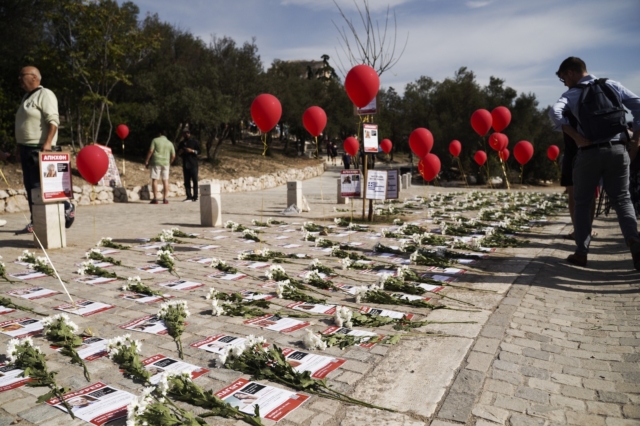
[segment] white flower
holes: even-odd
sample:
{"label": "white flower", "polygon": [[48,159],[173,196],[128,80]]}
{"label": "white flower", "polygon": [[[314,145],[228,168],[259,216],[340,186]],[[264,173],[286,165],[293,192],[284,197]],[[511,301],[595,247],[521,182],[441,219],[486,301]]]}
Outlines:
{"label": "white flower", "polygon": [[108,237],[102,237],[99,242],[96,244],[98,247],[103,245],[105,242],[108,243],[112,241],[112,238]]}
{"label": "white flower", "polygon": [[215,299],[218,293],[218,291],[213,288],[214,287],[210,288],[209,292],[205,297],[206,300],[210,300]]}
{"label": "white flower", "polygon": [[173,228],[168,230],[163,229],[161,233],[159,238],[161,242],[172,242],[174,238]]}
{"label": "white flower", "polygon": [[[240,260],[244,260],[250,257],[254,252],[250,250],[248,251],[244,251],[239,253],[237,257],[239,261]],[[212,266],[212,264],[209,265]]]}
{"label": "white flower", "polygon": [[323,238],[317,238],[315,242],[315,246],[318,247],[326,244],[327,242],[327,240]]}
{"label": "white flower", "polygon": [[248,348],[250,348],[254,350],[264,350],[264,347],[263,347],[266,342],[266,340],[263,336],[259,336],[249,335],[246,340],[246,344]]}
{"label": "white flower", "polygon": [[132,348],[132,346],[137,354],[141,353],[142,342],[132,339],[130,334],[126,334],[112,339],[107,340],[106,344],[108,355],[112,358],[125,349]]}
{"label": "white flower", "polygon": [[369,290],[369,288],[365,286],[357,286],[354,288],[355,292],[355,297],[356,303],[360,303],[362,298]]}
{"label": "white flower", "polygon": [[[400,279],[404,281],[405,277],[411,273],[411,269],[407,266],[405,265],[401,265],[403,266],[398,267],[396,276]],[[417,255],[417,251],[412,254],[412,256]]]}
{"label": "white flower", "polygon": [[183,300],[178,300],[174,301],[168,301],[162,304],[157,314],[158,318],[162,319],[166,318],[169,312],[173,310],[177,310],[183,312],[185,318],[191,315],[188,309],[187,301]]}
{"label": "white flower", "polygon": [[224,269],[227,265],[225,261],[220,259],[214,258],[213,257],[209,266],[218,269]]}
{"label": "white flower", "polygon": [[45,335],[49,333],[57,324],[61,325],[66,324],[73,333],[78,333],[79,327],[72,321],[71,321],[68,315],[64,313],[44,318],[41,322],[43,325]]}
{"label": "white flower", "polygon": [[242,343],[244,344],[239,344],[231,346],[231,355],[236,358],[239,358],[243,353],[247,347],[246,342]]}
{"label": "white flower", "polygon": [[393,222],[394,225],[402,225],[404,224],[403,220],[396,218],[398,219],[394,219]]}
{"label": "white flower", "polygon": [[354,262],[349,258],[348,257],[346,258],[341,259],[342,269],[345,270],[349,269]]}
{"label": "white flower", "polygon": [[323,279],[316,270],[312,270],[307,272],[306,272],[304,276],[303,275],[303,280],[307,283],[314,281],[320,280],[324,280]]}
{"label": "white flower", "polygon": [[225,347],[224,347],[216,363],[216,367],[221,368],[225,364],[230,353],[231,347],[227,346]]}
{"label": "white flower", "polygon": [[90,268],[94,265],[93,264],[91,261],[89,261],[81,263],[80,267],[77,271],[78,274],[81,275],[85,275],[89,269]]}
{"label": "white flower", "polygon": [[7,343],[6,356],[9,360],[9,364],[15,362],[16,358],[16,356],[15,358],[17,346],[21,343],[19,339],[12,339]]}
{"label": "white flower", "polygon": [[269,269],[265,274],[266,275],[268,279],[273,280],[278,278],[282,276],[286,276],[286,272],[284,268],[282,266],[278,265],[271,265]]}
{"label": "white flower", "polygon": [[282,299],[283,294],[286,289],[290,288],[290,280],[283,280],[285,281],[280,281],[276,282],[276,291],[278,298]]}
{"label": "white flower", "polygon": [[211,298],[212,311],[212,315],[215,316],[219,316],[224,314],[225,310],[224,305],[220,305],[218,300],[217,298],[213,298],[212,300]]}
{"label": "white flower", "polygon": [[388,280],[392,278],[392,275],[390,274],[384,273],[380,275],[379,274],[376,284],[378,288],[383,289],[386,282]]}
{"label": "white flower", "polygon": [[316,349],[320,350],[324,350],[328,347],[326,344],[317,333],[313,332],[311,329],[307,328],[306,330],[306,334],[303,339],[303,341],[305,348],[312,350]]}
{"label": "white flower", "polygon": [[337,326],[351,328],[353,325],[351,321],[353,313],[348,307],[344,306],[337,306],[334,315],[334,321]]}
{"label": "white flower", "polygon": [[257,234],[254,230],[248,229],[242,230],[243,236],[246,239],[254,239],[258,238]]}
{"label": "white flower", "polygon": [[97,253],[99,255],[101,254],[100,250],[95,248],[92,248],[91,250],[84,254],[87,259],[90,259],[92,253]]}
{"label": "white flower", "polygon": [[161,249],[156,252],[157,258],[163,258],[172,260],[174,259],[172,254],[170,251]]}
{"label": "white flower", "polygon": [[159,393],[164,396],[166,396],[167,392],[169,389],[169,385],[168,378],[169,374],[165,371],[161,373],[158,383],[156,384],[156,388]]}

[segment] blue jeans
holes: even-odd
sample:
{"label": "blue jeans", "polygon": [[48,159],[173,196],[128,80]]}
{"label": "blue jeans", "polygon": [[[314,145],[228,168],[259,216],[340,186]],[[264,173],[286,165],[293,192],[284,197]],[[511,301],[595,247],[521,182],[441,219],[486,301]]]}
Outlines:
{"label": "blue jeans", "polygon": [[629,168],[630,160],[624,145],[614,145],[605,144],[586,150],[578,150],[573,167],[573,175],[575,206],[574,220],[576,249],[577,254],[587,255],[591,238],[591,228],[590,207],[600,180],[602,177],[604,188],[617,215],[620,227],[626,243],[630,239],[638,237],[637,222],[629,191]]}
{"label": "blue jeans", "polygon": [[[23,175],[23,182],[27,195],[30,211],[32,214],[32,208],[33,204],[31,191],[33,188],[40,187],[41,180],[40,179],[40,173],[38,157],[33,157],[33,152],[39,152],[42,148],[39,146],[31,147],[23,145],[19,145],[19,150]],[[32,216],[30,221],[33,221]]]}

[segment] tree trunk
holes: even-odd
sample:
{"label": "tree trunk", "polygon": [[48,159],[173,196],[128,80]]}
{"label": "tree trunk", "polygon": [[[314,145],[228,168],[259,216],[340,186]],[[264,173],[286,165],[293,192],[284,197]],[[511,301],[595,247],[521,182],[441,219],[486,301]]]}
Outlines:
{"label": "tree trunk", "polygon": [[229,128],[230,127],[226,126],[225,127],[220,135],[220,136],[213,152],[211,160],[211,161],[215,163],[218,152],[222,145],[224,141],[227,137],[229,133]]}

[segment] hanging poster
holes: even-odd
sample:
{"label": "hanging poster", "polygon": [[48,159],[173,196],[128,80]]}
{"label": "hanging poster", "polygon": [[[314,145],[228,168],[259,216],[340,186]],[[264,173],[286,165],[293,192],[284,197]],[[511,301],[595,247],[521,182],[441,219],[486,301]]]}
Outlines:
{"label": "hanging poster", "polygon": [[362,177],[359,170],[341,170],[341,197],[361,197],[361,187]]}
{"label": "hanging poster", "polygon": [[43,202],[55,202],[68,200],[73,198],[71,171],[70,163],[71,153],[54,152],[40,152],[39,156],[41,191],[41,195]]}
{"label": "hanging poster", "polygon": [[378,124],[363,124],[363,144],[365,153],[379,153],[378,136]]}
{"label": "hanging poster", "polygon": [[399,183],[398,185],[399,169],[391,169],[387,171],[387,190],[386,199],[399,199]]}

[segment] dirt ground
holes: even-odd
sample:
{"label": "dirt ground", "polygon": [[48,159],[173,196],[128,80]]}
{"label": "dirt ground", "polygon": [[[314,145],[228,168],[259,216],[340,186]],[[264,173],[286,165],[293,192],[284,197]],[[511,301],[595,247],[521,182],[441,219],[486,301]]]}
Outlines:
{"label": "dirt ground", "polygon": [[[218,155],[219,162],[214,166],[203,156],[201,156],[199,170],[199,180],[208,179],[228,180],[241,177],[255,177],[285,169],[306,167],[316,165],[320,160],[311,159],[305,156],[295,157],[284,155],[279,147],[273,148],[273,154],[270,158],[262,156],[262,144],[258,142],[246,142],[235,145],[225,142]],[[134,158],[127,157],[124,163],[124,176],[122,156],[114,154],[118,169],[124,184],[127,188],[144,185],[150,183],[149,172],[144,165],[144,157]],[[10,189],[23,189],[22,172],[19,162],[0,163],[0,169],[8,181]],[[170,173],[170,182],[182,181],[183,177],[180,159],[176,159]],[[73,175],[73,184],[80,186],[87,183],[80,175],[77,170],[74,157],[72,161]],[[0,190],[7,189],[7,183],[0,177]],[[71,150],[66,145],[62,150]]]}

